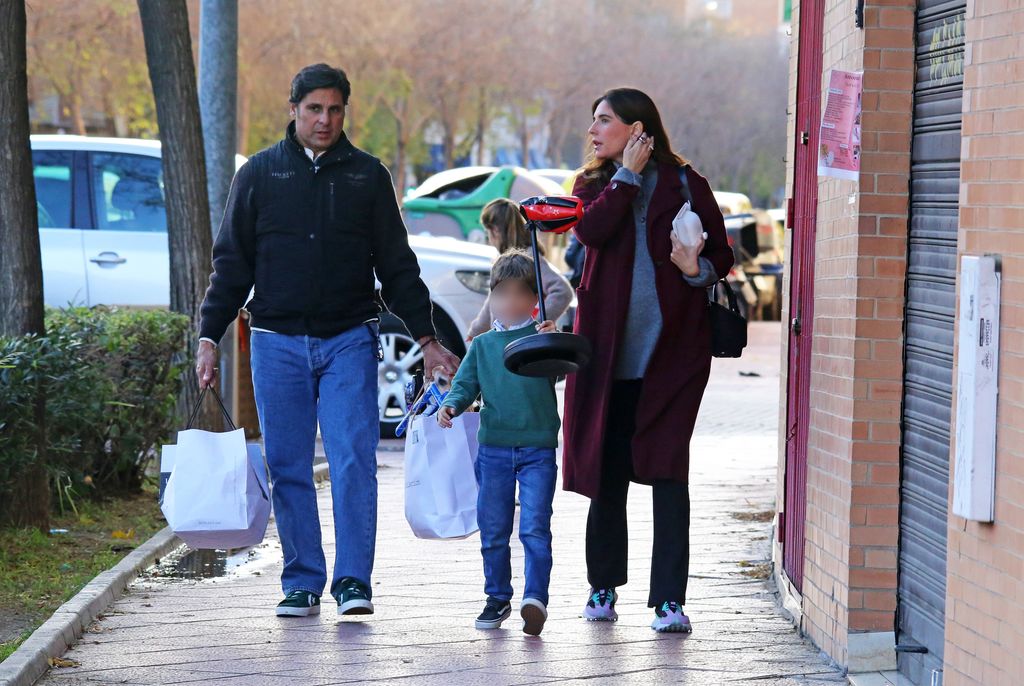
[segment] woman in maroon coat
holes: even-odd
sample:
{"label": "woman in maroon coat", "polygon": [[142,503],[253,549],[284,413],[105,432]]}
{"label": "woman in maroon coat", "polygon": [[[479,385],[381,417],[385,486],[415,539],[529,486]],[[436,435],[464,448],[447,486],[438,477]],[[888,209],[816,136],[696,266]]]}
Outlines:
{"label": "woman in maroon coat", "polygon": [[[683,610],[688,573],[689,525],[688,463],[689,443],[712,363],[706,287],[725,277],[734,262],[721,213],[708,182],[673,151],[655,104],[646,94],[633,89],[613,89],[593,104],[593,123],[588,132],[593,148],[573,191],[584,203],[584,216],[574,231],[586,250],[575,329],[593,345],[593,359],[586,368],[569,377],[566,390],[564,458],[564,487],[591,498],[585,544],[591,592],[583,615],[590,620],[615,620],[616,589],[627,582],[626,496],[630,481],[653,485],[654,544],[648,605],[656,610],[652,628],[661,631],[690,631],[690,622]],[[695,247],[685,247],[672,234],[672,222],[684,202],[683,173],[686,178],[692,208],[700,217],[707,237]]]}

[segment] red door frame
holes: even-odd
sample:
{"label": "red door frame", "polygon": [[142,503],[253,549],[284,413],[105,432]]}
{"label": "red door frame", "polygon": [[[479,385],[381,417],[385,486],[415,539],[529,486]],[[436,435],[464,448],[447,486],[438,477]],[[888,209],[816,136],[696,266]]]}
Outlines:
{"label": "red door frame", "polygon": [[791,231],[790,282],[790,323],[788,349],[785,494],[782,520],[783,568],[796,590],[802,592],[805,540],[808,424],[812,337],[814,268],[817,204],[817,153],[819,133],[822,78],[824,0],[801,0],[799,7],[798,62],[795,125],[796,131]]}

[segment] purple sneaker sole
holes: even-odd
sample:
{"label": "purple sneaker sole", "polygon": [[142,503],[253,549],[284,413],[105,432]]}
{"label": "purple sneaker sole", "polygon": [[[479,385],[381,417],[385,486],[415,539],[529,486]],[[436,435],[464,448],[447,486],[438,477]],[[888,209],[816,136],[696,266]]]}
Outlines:
{"label": "purple sneaker sole", "polygon": [[595,622],[615,622],[618,618],[617,614],[614,610],[608,611],[602,611],[596,612],[587,606],[583,613],[583,617],[586,621]]}
{"label": "purple sneaker sole", "polygon": [[652,629],[660,633],[692,633],[692,626],[688,617],[684,614],[680,612],[669,612],[663,617],[657,615],[651,625]]}
{"label": "purple sneaker sole", "polygon": [[617,599],[617,594],[613,591],[602,591],[596,592],[592,591],[591,596],[584,608],[582,615],[585,620],[595,622],[617,622],[618,616],[614,606]]}

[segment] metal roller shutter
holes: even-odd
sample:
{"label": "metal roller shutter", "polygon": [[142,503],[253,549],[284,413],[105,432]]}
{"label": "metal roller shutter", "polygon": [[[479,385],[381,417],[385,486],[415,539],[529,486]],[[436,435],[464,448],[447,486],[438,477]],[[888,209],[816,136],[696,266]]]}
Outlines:
{"label": "metal roller shutter", "polygon": [[911,210],[907,269],[900,531],[897,644],[899,670],[915,684],[930,684],[932,670],[941,670],[943,657],[950,435],[958,213],[965,0],[920,0],[918,4],[916,64],[911,179]]}

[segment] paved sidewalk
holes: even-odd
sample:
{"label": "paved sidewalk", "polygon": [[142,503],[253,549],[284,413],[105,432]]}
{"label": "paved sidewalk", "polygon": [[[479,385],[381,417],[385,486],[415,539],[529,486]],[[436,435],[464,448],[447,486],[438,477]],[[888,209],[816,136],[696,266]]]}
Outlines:
{"label": "paved sidewalk", "polygon": [[[617,624],[588,624],[578,617],[587,591],[583,558],[583,537],[587,500],[559,490],[555,503],[555,567],[552,580],[550,618],[541,638],[522,635],[517,613],[498,631],[476,631],[472,624],[484,601],[478,538],[448,542],[415,540],[404,523],[401,445],[392,443],[379,453],[380,519],[374,589],[377,614],[363,621],[340,620],[329,602],[320,617],[281,620],[272,614],[279,597],[277,543],[270,534],[263,548],[218,578],[197,580],[140,579],[66,657],[81,666],[52,670],[40,683],[61,686],[71,684],[173,684],[207,681],[217,685],[394,683],[419,686],[477,684],[492,686],[551,683],[712,685],[748,682],[767,685],[846,683],[777,611],[770,582],[757,578],[768,561],[770,528],[766,513],[773,509],[778,401],[778,324],[752,325],[752,344],[742,360],[717,361],[693,443],[690,614],[696,628],[692,636],[655,634],[648,627],[652,612],[645,607],[651,538],[650,489],[635,486],[631,496],[631,583],[623,588]],[[326,540],[331,538],[329,484],[318,493]],[[522,552],[516,540],[513,559],[517,589],[522,587]]]}

